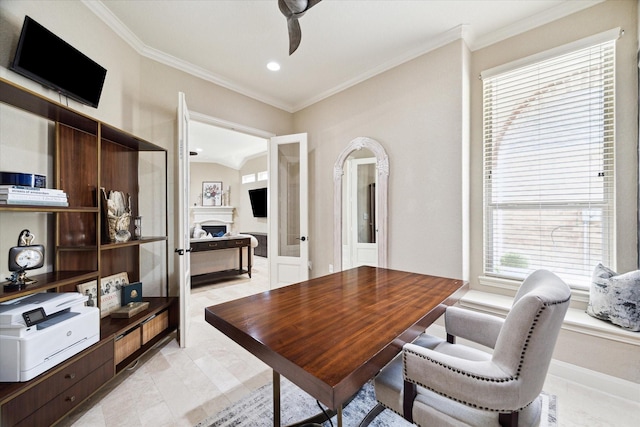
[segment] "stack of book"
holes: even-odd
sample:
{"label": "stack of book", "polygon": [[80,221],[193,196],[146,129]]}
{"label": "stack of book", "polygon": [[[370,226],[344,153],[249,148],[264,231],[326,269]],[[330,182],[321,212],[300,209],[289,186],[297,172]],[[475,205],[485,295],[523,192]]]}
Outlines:
{"label": "stack of book", "polygon": [[59,206],[68,206],[68,199],[67,195],[63,190],[24,186],[14,185],[0,185],[0,205],[36,205]]}

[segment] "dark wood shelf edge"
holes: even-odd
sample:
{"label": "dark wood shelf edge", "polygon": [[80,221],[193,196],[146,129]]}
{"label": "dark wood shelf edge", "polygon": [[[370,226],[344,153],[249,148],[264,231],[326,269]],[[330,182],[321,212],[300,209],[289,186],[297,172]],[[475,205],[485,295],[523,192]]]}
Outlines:
{"label": "dark wood shelf edge", "polygon": [[101,250],[108,250],[122,248],[124,247],[137,246],[148,243],[164,241],[168,240],[166,236],[154,236],[152,237],[144,237],[140,239],[133,239],[126,242],[118,243],[107,243],[100,246]]}
{"label": "dark wood shelf edge", "polygon": [[3,78],[0,78],[0,101],[8,104],[20,109],[40,116],[52,121],[57,121],[64,124],[95,135],[97,134],[98,122],[94,119],[77,111],[71,109],[51,99],[47,98],[28,89],[19,86]]}
{"label": "dark wood shelf edge", "polygon": [[4,204],[0,206],[0,211],[34,212],[39,213],[96,213],[100,211],[97,207],[70,207],[60,206],[38,205],[8,205]]}
{"label": "dark wood shelf edge", "polygon": [[98,271],[87,270],[89,271],[64,271],[52,272],[31,276],[27,276],[31,279],[36,281],[34,284],[28,285],[24,288],[19,290],[6,292],[2,286],[0,289],[0,302],[16,298],[38,292],[43,292],[73,283],[97,279],[99,275]]}
{"label": "dark wood shelf edge", "polygon": [[101,132],[102,139],[140,152],[148,151],[163,152],[168,151],[163,148],[140,138],[123,130],[115,128],[105,123],[102,123]]}
{"label": "dark wood shelf edge", "polygon": [[151,315],[156,314],[174,305],[177,311],[177,297],[146,297],[142,300],[150,303],[150,304],[148,309],[130,318],[113,318],[109,316],[105,317],[101,320],[100,336],[101,340],[108,339],[113,339],[131,329],[145,320]]}
{"label": "dark wood shelf edge", "polygon": [[221,279],[228,277],[240,275],[250,273],[247,269],[238,270],[240,269],[231,269],[229,270],[225,270],[209,273],[200,274],[200,275],[191,276],[191,285],[196,286],[208,284],[216,280]]}

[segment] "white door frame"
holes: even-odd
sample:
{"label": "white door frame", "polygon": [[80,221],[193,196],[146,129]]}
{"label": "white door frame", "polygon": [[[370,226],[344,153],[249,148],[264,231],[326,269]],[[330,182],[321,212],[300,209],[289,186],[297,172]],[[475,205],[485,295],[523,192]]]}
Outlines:
{"label": "white door frame", "polygon": [[178,109],[178,207],[178,234],[176,254],[179,258],[178,267],[180,311],[179,322],[179,345],[183,348],[187,346],[187,337],[190,321],[190,290],[191,286],[190,267],[189,204],[189,185],[190,181],[189,170],[189,151],[188,130],[190,118],[184,93],[179,92]]}
{"label": "white door frame", "polygon": [[189,311],[190,307],[191,282],[190,277],[190,263],[189,208],[190,204],[189,197],[189,189],[190,174],[188,128],[190,121],[196,121],[267,139],[267,145],[275,134],[199,113],[188,110],[184,93],[180,92],[178,106],[178,139],[179,143],[178,150],[179,161],[178,182],[179,193],[178,198],[178,222],[179,234],[176,251],[182,250],[184,255],[178,260],[179,294],[180,299],[179,340],[180,346],[185,348],[188,344],[187,337],[190,321]]}

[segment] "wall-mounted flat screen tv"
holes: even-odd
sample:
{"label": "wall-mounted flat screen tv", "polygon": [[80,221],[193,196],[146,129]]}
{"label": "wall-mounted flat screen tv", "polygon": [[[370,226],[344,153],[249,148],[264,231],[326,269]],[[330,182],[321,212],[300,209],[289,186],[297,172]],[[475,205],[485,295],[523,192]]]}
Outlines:
{"label": "wall-mounted flat screen tv", "polygon": [[261,188],[257,189],[249,189],[249,196],[254,217],[267,217],[267,188]]}
{"label": "wall-mounted flat screen tv", "polygon": [[57,91],[66,96],[84,104],[97,108],[106,75],[106,69],[95,62],[28,16],[26,16],[23,24],[14,59],[10,66],[10,69],[29,78]]}

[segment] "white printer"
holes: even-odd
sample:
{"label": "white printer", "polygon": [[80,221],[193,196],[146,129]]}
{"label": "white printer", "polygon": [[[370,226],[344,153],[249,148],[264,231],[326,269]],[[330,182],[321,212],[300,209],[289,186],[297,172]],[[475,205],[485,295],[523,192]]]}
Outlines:
{"label": "white printer", "polygon": [[0,382],[23,382],[31,379],[99,341],[100,331],[100,314],[98,308],[85,306],[88,297],[76,292],[66,292],[64,293],[38,293],[0,303]]}

